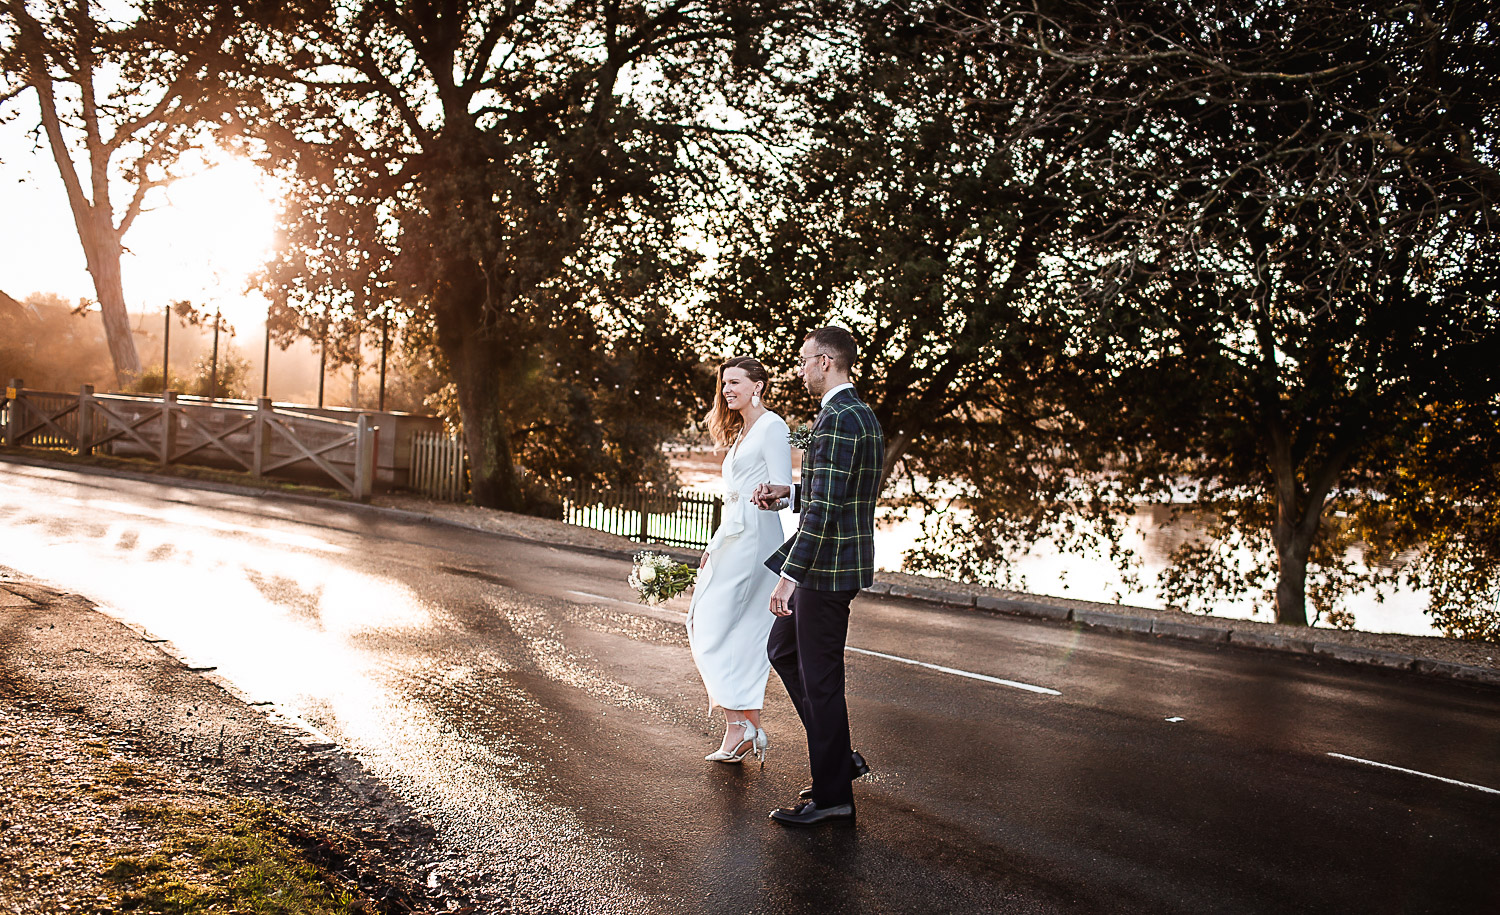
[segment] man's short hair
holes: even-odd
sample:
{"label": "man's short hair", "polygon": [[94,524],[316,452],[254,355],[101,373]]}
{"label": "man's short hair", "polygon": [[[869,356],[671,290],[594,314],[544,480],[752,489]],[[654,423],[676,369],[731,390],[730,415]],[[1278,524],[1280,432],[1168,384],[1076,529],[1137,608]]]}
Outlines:
{"label": "man's short hair", "polygon": [[835,368],[845,374],[851,373],[858,356],[857,344],[852,334],[844,328],[835,326],[825,326],[809,332],[804,339],[813,341],[817,351],[827,354],[833,361]]}

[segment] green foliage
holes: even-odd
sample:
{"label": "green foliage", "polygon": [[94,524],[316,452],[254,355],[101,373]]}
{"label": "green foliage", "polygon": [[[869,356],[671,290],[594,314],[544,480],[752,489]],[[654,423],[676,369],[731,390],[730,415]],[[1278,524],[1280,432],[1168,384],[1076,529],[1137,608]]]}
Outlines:
{"label": "green foliage", "polygon": [[[1458,397],[1488,401],[1500,388],[1500,378],[1483,355],[1500,343],[1492,212],[1500,186],[1482,176],[1494,164],[1495,111],[1478,104],[1494,64],[1481,62],[1474,4],[1443,2],[1421,17],[1408,6],[1356,11],[1333,4],[1258,5],[1228,2],[1187,9],[1161,3],[1135,12],[1170,24],[1171,41],[1146,36],[1121,46],[1098,41],[1083,27],[1057,45],[1120,70],[1121,104],[1140,99],[1144,115],[1109,183],[1123,219],[1099,239],[1109,266],[1087,291],[1075,317],[1104,364],[1099,395],[1076,410],[1096,434],[1135,446],[1122,481],[1137,491],[1163,494],[1191,479],[1202,502],[1221,513],[1220,532],[1274,556],[1276,614],[1282,622],[1305,622],[1304,594],[1314,598],[1314,612],[1339,621],[1338,599],[1363,581],[1389,582],[1389,569],[1350,563],[1341,511],[1357,529],[1418,437],[1422,414]],[[1174,579],[1208,592],[1226,580],[1206,573],[1208,552],[1189,544]],[[1150,102],[1130,94],[1136,85],[1159,87]],[[1265,582],[1267,563],[1252,576]]]}
{"label": "green foliage", "polygon": [[94,384],[103,390],[113,387],[114,372],[109,351],[98,317],[88,315],[89,302],[70,304],[54,294],[36,294],[26,298],[19,315],[5,316],[6,333],[0,333],[0,383],[19,377],[32,389],[76,392],[82,384]]}
{"label": "green foliage", "polygon": [[241,801],[225,809],[210,807],[181,807],[159,802],[136,807],[135,815],[169,825],[168,839],[150,855],[125,855],[112,861],[101,876],[122,889],[121,909],[170,915],[231,911],[270,915],[350,915],[368,910],[364,902],[325,876],[288,840],[296,836],[286,821],[265,807]]}
{"label": "green foliage", "polygon": [[248,395],[252,378],[252,369],[248,360],[237,356],[227,350],[220,353],[216,367],[211,354],[205,354],[196,360],[193,367],[193,377],[188,388],[189,393],[204,397],[245,399]]}
{"label": "green foliage", "polygon": [[66,192],[67,201],[94,284],[119,389],[124,389],[141,370],[127,314],[121,276],[123,240],[154,191],[172,183],[187,153],[201,143],[205,124],[224,121],[234,106],[234,97],[213,80],[221,40],[234,25],[233,18],[200,7],[190,16],[164,16],[171,5],[135,0],[96,5],[84,2],[35,4],[17,0],[0,4],[0,123],[15,118],[18,98],[33,102],[38,116],[32,130],[39,149],[49,150]]}
{"label": "green foliage", "polygon": [[163,379],[163,370],[160,364],[146,366],[141,375],[131,387],[134,392],[146,394],[159,394],[166,390],[181,392],[189,391],[192,384],[187,377],[168,371],[166,380]]}
{"label": "green foliage", "polygon": [[[401,324],[428,333],[450,373],[470,455],[476,501],[499,507],[521,507],[518,461],[580,458],[580,474],[638,481],[660,471],[646,439],[683,423],[692,355],[670,301],[684,297],[698,256],[680,246],[685,201],[693,199],[706,176],[689,165],[694,154],[728,145],[706,122],[704,87],[722,91],[749,62],[771,17],[754,8],[559,5],[535,8],[483,2],[443,5],[444,14],[430,17],[401,5],[364,3],[286,10],[244,24],[237,85],[263,95],[240,123],[249,148],[290,177],[285,244],[262,277],[278,332],[341,341],[369,326],[377,309],[395,307]],[[652,399],[624,405],[620,392],[649,391]],[[547,476],[568,469],[543,463],[526,469]],[[636,419],[633,429],[615,418],[617,410]],[[333,69],[346,74],[334,85],[325,79]]]}
{"label": "green foliage", "polygon": [[[211,353],[205,353],[195,360],[190,375],[170,374],[166,390],[198,396],[225,399],[247,399],[254,377],[254,371],[248,360],[235,354],[227,349],[219,355],[216,367]],[[150,365],[132,386],[133,391],[149,394],[160,394],[164,389],[161,365]]]}
{"label": "green foliage", "polygon": [[[887,468],[907,481],[898,500],[927,507],[932,540],[910,564],[974,578],[1002,575],[1010,557],[1042,536],[1129,562],[1120,546],[1123,519],[1137,503],[1194,500],[1215,518],[1205,538],[1184,545],[1163,584],[1173,600],[1200,607],[1218,596],[1272,596],[1281,621],[1351,624],[1340,600],[1362,584],[1390,585],[1402,564],[1368,539],[1393,467],[1408,466],[1421,415],[1444,404],[1491,401],[1500,385],[1495,218],[1497,110],[1482,3],[1383,4],[1372,10],[1327,3],[1051,4],[1038,8],[920,4],[863,10],[798,109],[805,111],[806,151],[786,169],[773,204],[748,213],[715,311],[730,321],[729,340],[779,347],[826,320],[847,324],[871,344],[860,387],[875,404],[892,444]],[[1466,526],[1461,552],[1433,533],[1461,528],[1423,519],[1401,556],[1424,582],[1461,561],[1478,573],[1484,537]],[[1446,492],[1451,469],[1430,464],[1419,475],[1427,492]],[[1485,589],[1436,590],[1437,605],[1485,598]],[[1410,566],[1410,548],[1420,540],[1431,561]]]}
{"label": "green foliage", "polygon": [[1500,641],[1500,397],[1485,403],[1437,404],[1424,411],[1418,430],[1406,447],[1390,455],[1382,477],[1384,487],[1378,498],[1371,498],[1358,515],[1361,534],[1375,558],[1391,566],[1400,563],[1402,580],[1410,587],[1428,589],[1431,594],[1429,612],[1439,630],[1452,637]]}

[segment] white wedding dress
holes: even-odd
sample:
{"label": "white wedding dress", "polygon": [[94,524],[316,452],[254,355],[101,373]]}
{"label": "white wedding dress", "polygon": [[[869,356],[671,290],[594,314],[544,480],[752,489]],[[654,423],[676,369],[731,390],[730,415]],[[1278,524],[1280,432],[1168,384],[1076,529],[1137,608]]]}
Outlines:
{"label": "white wedding dress", "polygon": [[731,710],[762,709],[770,664],[767,653],[767,639],[775,617],[769,610],[769,600],[779,578],[763,564],[785,542],[779,512],[758,509],[749,499],[758,483],[791,484],[791,455],[788,426],[778,415],[768,412],[762,415],[730,450],[721,466],[725,503],[721,523],[708,544],[708,563],[699,571],[686,622],[691,650],[712,704]]}

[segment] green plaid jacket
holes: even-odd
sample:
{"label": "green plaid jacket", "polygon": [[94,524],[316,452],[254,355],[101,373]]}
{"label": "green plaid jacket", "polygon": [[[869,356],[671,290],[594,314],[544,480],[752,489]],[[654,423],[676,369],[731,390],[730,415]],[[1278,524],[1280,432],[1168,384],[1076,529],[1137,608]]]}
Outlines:
{"label": "green plaid jacket", "polygon": [[794,535],[764,564],[774,572],[787,574],[801,586],[818,590],[851,590],[871,586],[874,574],[874,517],[884,458],[884,436],[874,412],[849,388],[833,396],[814,423],[812,446],[803,465],[801,486],[794,488],[794,507],[800,514],[800,524]]}

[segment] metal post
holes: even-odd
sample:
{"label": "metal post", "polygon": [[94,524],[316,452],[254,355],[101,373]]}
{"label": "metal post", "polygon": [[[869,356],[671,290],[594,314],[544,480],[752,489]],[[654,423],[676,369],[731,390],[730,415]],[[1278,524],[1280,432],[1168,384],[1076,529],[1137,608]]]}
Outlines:
{"label": "metal post", "polygon": [[5,432],[5,445],[14,447],[19,445],[18,439],[21,426],[21,397],[24,381],[20,378],[11,378],[6,393],[8,402],[7,421]]}
{"label": "metal post", "polygon": [[385,397],[387,370],[387,357],[389,346],[389,302],[382,313],[382,338],[379,379],[378,410],[383,413],[385,409],[384,403]]}
{"label": "metal post", "polygon": [[272,401],[267,397],[263,396],[258,399],[254,429],[254,452],[252,460],[252,473],[257,478],[263,477],[265,467],[271,459],[272,430],[270,426],[274,412]]}
{"label": "metal post", "polygon": [[170,390],[169,369],[170,331],[172,308],[170,303],[164,308],[163,366],[162,391],[164,395]]}
{"label": "metal post", "polygon": [[320,371],[317,406],[321,410],[324,405],[324,390],[326,374],[326,358],[327,328],[325,323],[322,329],[320,340]]}
{"label": "metal post", "polygon": [[176,432],[175,413],[177,409],[177,392],[168,391],[163,394],[162,409],[162,437],[160,463],[164,466],[169,464],[176,449]]}
{"label": "metal post", "polygon": [[375,463],[376,430],[373,424],[371,415],[362,413],[357,417],[356,440],[355,496],[361,502],[368,501],[372,492]]}
{"label": "metal post", "polygon": [[219,339],[221,320],[220,311],[216,309],[214,328],[212,352],[210,385],[208,395],[211,400],[218,397],[217,373],[217,364],[219,348]]}
{"label": "metal post", "polygon": [[93,455],[93,411],[94,386],[90,384],[83,384],[80,390],[77,413],[76,453],[81,456]]}
{"label": "metal post", "polygon": [[264,352],[263,359],[263,379],[262,383],[261,398],[268,397],[269,360],[271,345],[270,313],[268,309],[265,330]]}

